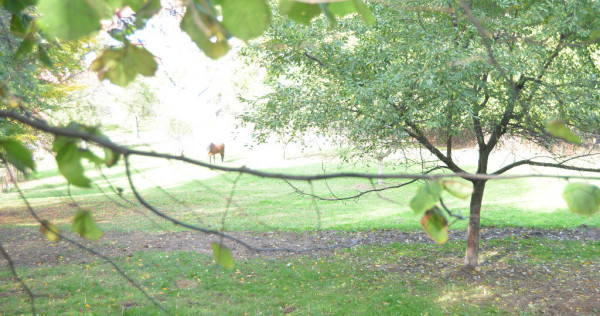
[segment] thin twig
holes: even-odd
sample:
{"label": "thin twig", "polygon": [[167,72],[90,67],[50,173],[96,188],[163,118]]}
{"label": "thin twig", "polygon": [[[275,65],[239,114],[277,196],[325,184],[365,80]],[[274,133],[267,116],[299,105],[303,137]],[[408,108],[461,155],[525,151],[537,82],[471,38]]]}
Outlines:
{"label": "thin twig", "polygon": [[[74,240],[67,237],[48,225],[47,222],[42,220],[37,214],[25,196],[16,182],[15,181],[14,185],[21,198],[24,202],[27,208],[34,219],[38,222],[47,230],[55,234],[60,237],[60,239],[64,240],[94,255],[103,259],[113,266],[118,273],[128,281],[135,287],[150,301],[156,306],[168,314],[170,313],[161,305],[155,300],[136,282],[131,278],[113,261],[108,257],[99,252],[80,243]],[[9,176],[14,179],[13,173],[9,171]]]}
{"label": "thin twig", "polygon": [[31,302],[31,307],[32,315],[36,315],[35,303],[35,299],[34,295],[31,290],[24,282],[20,276],[18,274],[15,268],[12,260],[2,245],[2,243],[0,243],[0,251],[5,259],[7,260],[10,269],[14,276],[23,288],[29,297]]}
{"label": "thin twig", "polygon": [[316,247],[303,249],[283,248],[267,248],[255,247],[238,238],[223,232],[204,228],[180,221],[162,212],[146,201],[136,189],[131,176],[128,155],[124,155],[127,175],[132,191],[140,203],[145,207],[158,216],[167,220],[177,225],[196,231],[210,235],[214,235],[220,237],[231,240],[252,251],[257,252],[275,252],[279,251],[284,252],[298,253],[311,252],[321,250],[329,250],[337,248],[347,248],[355,246],[359,241],[354,239],[352,243],[345,245],[337,245],[326,247]]}

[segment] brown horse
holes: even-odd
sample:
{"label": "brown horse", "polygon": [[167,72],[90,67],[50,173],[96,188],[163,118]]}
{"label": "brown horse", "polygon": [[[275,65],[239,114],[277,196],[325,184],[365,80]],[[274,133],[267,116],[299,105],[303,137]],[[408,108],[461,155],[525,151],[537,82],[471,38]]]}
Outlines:
{"label": "brown horse", "polygon": [[207,147],[209,158],[209,162],[211,162],[211,158],[214,159],[214,160],[216,164],[216,158],[215,156],[217,153],[221,155],[221,159],[223,163],[224,157],[224,150],[225,146],[224,143],[218,144],[220,145],[216,145],[213,143],[209,143],[211,144]]}

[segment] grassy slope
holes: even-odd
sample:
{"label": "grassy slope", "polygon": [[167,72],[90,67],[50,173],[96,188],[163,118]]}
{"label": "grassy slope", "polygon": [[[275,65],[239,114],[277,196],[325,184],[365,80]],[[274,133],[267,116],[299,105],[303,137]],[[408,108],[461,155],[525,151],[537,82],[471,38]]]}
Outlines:
{"label": "grassy slope", "polygon": [[[300,195],[291,187],[281,180],[263,179],[248,175],[220,174],[199,168],[195,168],[173,163],[154,166],[154,161],[140,160],[135,165],[135,182],[147,200],[169,215],[181,220],[211,228],[224,228],[228,230],[295,230],[299,231],[320,229],[351,230],[389,229],[420,230],[419,220],[407,206],[416,189],[414,185],[382,192],[383,199],[375,194],[368,194],[356,200],[338,201],[323,201]],[[87,173],[99,187],[90,189],[68,188],[56,171],[48,170],[40,172],[36,175],[40,180],[22,184],[29,200],[44,217],[66,228],[77,206],[92,209],[100,224],[104,229],[157,231],[176,228],[161,220],[155,221],[131,212],[131,207],[112,192],[115,187],[124,188],[124,196],[131,200],[135,200],[128,188],[122,165],[105,171],[103,175],[91,168]],[[582,225],[600,227],[600,214],[590,217],[583,217],[569,213],[561,196],[565,181],[531,178],[490,182],[485,192],[482,219],[483,226],[508,226],[548,228],[576,227]],[[368,181],[359,179],[336,179],[311,183],[293,182],[295,186],[306,192],[329,198],[350,196],[371,188],[372,184]],[[4,194],[0,206],[4,216],[2,225],[26,225],[32,221],[20,211],[13,211],[24,206],[15,192]],[[301,174],[319,174],[323,167],[320,163],[276,169],[269,171]],[[450,208],[468,215],[468,203],[446,195],[445,202]],[[375,172],[374,168],[356,167],[341,169],[335,164],[325,165],[330,171]],[[466,227],[466,221],[459,221],[451,228],[461,229]],[[104,176],[111,180],[112,188],[104,181]],[[401,182],[390,180],[388,184],[394,185]],[[139,212],[148,213],[140,207],[136,207]],[[230,195],[233,202],[227,207]]]}

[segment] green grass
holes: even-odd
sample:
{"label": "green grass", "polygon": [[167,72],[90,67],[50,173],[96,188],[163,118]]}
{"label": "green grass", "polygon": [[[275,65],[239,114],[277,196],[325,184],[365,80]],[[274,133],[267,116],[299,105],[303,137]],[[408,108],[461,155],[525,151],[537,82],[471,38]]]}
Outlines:
{"label": "green grass", "polygon": [[[232,271],[216,266],[211,257],[194,252],[139,252],[130,257],[116,259],[117,263],[153,297],[176,315],[227,315],[260,314],[281,315],[285,309],[293,309],[296,315],[321,315],[325,314],[348,315],[382,314],[387,315],[427,315],[512,313],[495,300],[503,293],[510,293],[514,286],[512,278],[502,278],[487,276],[503,270],[506,263],[516,258],[522,268],[526,262],[549,269],[546,273],[558,277],[589,262],[592,257],[573,257],[577,253],[597,254],[600,249],[600,242],[568,242],[529,239],[525,240],[498,240],[482,244],[483,273],[478,284],[458,272],[463,245],[459,242],[449,243],[443,247],[427,244],[391,244],[384,246],[363,246],[339,251],[327,256],[288,256],[280,258],[240,260]],[[20,268],[19,272],[36,294],[43,294],[36,299],[36,307],[45,314],[87,314],[102,315],[120,313],[131,315],[159,314],[156,308],[117,274],[110,265],[97,261],[85,264],[50,267]],[[0,284],[2,313],[13,314],[29,313],[29,303],[17,284],[11,281],[8,269],[1,269]],[[495,253],[493,261],[485,261],[489,252]],[[536,309],[521,311],[534,314]]]}
{"label": "green grass", "polygon": [[[416,184],[382,192],[384,199],[373,193],[362,196],[358,199],[343,201],[324,201],[299,194],[284,181],[244,175],[216,173],[208,170],[175,163],[156,164],[156,160],[144,158],[135,162],[134,179],[136,186],[147,200],[169,216],[208,228],[223,228],[227,230],[283,230],[302,231],[322,229],[345,230],[399,229],[405,231],[422,229],[418,219],[407,205],[415,192]],[[85,189],[70,187],[70,193],[62,177],[49,168],[35,174],[37,179],[22,185],[29,202],[45,217],[66,229],[77,207],[92,209],[102,228],[108,230],[140,230],[144,231],[179,230],[162,219],[150,220],[130,211],[131,206],[112,191],[116,188],[123,188],[124,196],[131,201],[135,200],[128,185],[123,166],[121,165],[103,171],[110,183],[97,171],[90,166],[86,174],[100,187]],[[565,181],[529,178],[509,180],[490,181],[486,189],[481,217],[483,226],[552,228],[570,228],[582,225],[600,227],[600,214],[586,217],[569,213],[561,196]],[[300,190],[327,198],[351,196],[373,187],[367,180],[343,178],[310,183],[299,181],[291,182]],[[320,163],[268,170],[296,174],[320,174],[324,167]],[[15,191],[3,194],[0,211],[24,206]],[[376,172],[375,167],[353,165],[344,167],[333,163],[324,166],[328,171]],[[468,216],[468,202],[445,195],[445,203],[453,210]],[[2,225],[25,225],[32,221],[28,218],[6,220]],[[453,224],[452,229],[466,229],[466,220]],[[396,185],[402,181],[388,180],[387,184]],[[149,213],[138,205],[137,211]],[[227,207],[230,195],[232,203]]]}
{"label": "green grass", "polygon": [[[501,274],[527,267],[540,282],[549,282],[540,288],[550,287],[548,273],[564,278],[570,276],[567,272],[597,269],[598,242],[559,241],[516,238],[504,240],[482,241],[480,259],[483,277],[476,282],[457,272],[462,265],[464,242],[457,241],[441,246],[428,244],[364,246],[339,251],[327,256],[307,255],[237,261],[235,270],[227,271],[215,265],[211,257],[194,252],[139,252],[130,257],[115,259],[118,264],[171,312],[179,315],[266,314],[280,315],[292,309],[298,315],[354,315],[373,314],[396,315],[499,314],[520,312],[533,314],[546,310],[536,305],[518,311],[508,304],[517,299],[522,287],[512,279],[487,276],[487,272]],[[417,187],[409,186],[380,193],[386,198],[371,194],[343,202],[322,201],[300,194],[281,180],[265,179],[247,175],[223,174],[173,163],[157,165],[151,159],[140,159],[135,165],[134,181],[146,199],[169,216],[207,228],[266,231],[281,230],[302,231],[325,229],[346,231],[392,229],[406,231],[421,230],[419,220],[407,206]],[[45,314],[116,314],[139,315],[158,314],[157,310],[106,263],[96,261],[80,264],[67,263],[54,267],[19,267],[19,273],[39,296],[36,300],[37,308]],[[139,206],[131,207],[112,192],[107,181],[89,165],[87,173],[103,190],[71,188],[71,198],[63,179],[52,169],[42,169],[34,180],[21,185],[37,213],[69,232],[73,215],[79,207],[91,209],[102,230],[155,232],[181,229],[155,217],[151,221],[137,212],[149,212]],[[557,228],[571,228],[583,225],[600,227],[600,215],[584,217],[569,213],[560,196],[564,182],[533,178],[490,182],[486,190],[482,215],[482,226]],[[336,179],[327,181],[293,182],[299,189],[325,197],[352,195],[372,187],[369,181],[353,179]],[[29,313],[28,299],[5,267],[0,271],[0,315]],[[0,206],[3,222],[0,227],[37,226],[26,213],[23,204],[15,191],[4,193]],[[122,166],[104,170],[113,187],[124,187],[124,197],[133,201]],[[323,167],[320,163],[269,170],[297,174],[319,174]],[[453,210],[468,215],[468,202],[445,196],[445,203]],[[324,166],[332,171],[375,172],[374,167],[358,166],[341,169],[336,163]],[[464,229],[466,221],[459,221],[450,229]],[[232,203],[227,207],[230,195]]]}

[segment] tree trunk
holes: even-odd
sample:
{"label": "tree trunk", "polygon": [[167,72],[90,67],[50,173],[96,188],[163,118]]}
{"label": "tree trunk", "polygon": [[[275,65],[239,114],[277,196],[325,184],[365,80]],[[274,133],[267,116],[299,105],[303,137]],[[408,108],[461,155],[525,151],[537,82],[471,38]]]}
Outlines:
{"label": "tree trunk", "polygon": [[[378,174],[381,175],[383,174],[383,157],[379,157],[377,158],[378,162]],[[379,178],[378,180],[378,184],[381,185],[383,185],[383,178]]]}
{"label": "tree trunk", "polygon": [[138,117],[137,115],[133,116],[135,117],[135,131],[137,138],[138,142],[140,139],[139,122]]}
{"label": "tree trunk", "polygon": [[467,246],[465,258],[465,268],[471,270],[476,268],[478,264],[478,258],[480,234],[480,215],[482,202],[486,181],[473,181],[474,190],[471,198],[470,209],[470,213],[467,236]]}

